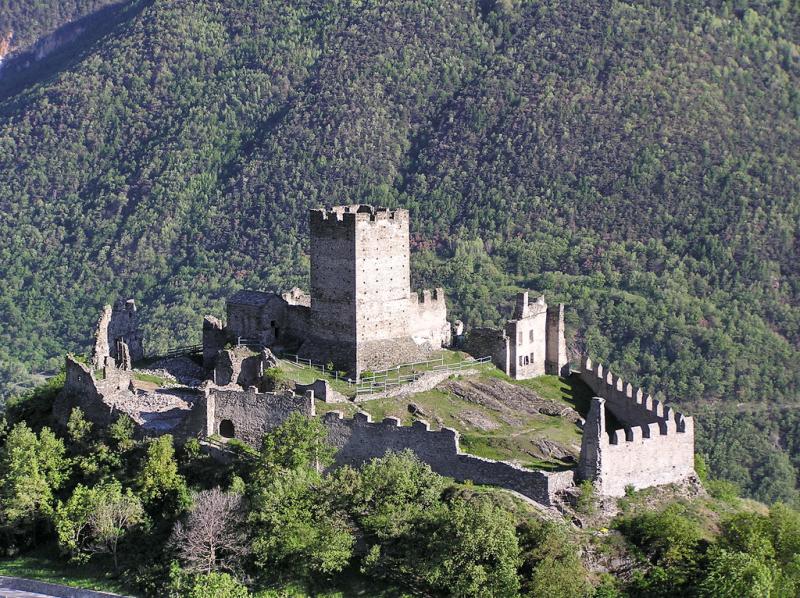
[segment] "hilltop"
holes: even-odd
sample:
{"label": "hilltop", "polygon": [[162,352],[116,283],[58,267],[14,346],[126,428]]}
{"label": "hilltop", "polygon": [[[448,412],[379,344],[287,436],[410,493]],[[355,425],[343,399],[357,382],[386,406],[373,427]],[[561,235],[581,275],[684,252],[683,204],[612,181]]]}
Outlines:
{"label": "hilltop", "polygon": [[[689,412],[711,411],[697,437],[713,471],[763,500],[797,500],[798,420],[793,414],[800,382],[799,244],[798,11],[792,3],[610,2],[292,2],[154,0],[129,3],[90,37],[76,39],[64,54],[0,81],[0,154],[11,167],[0,171],[0,372],[6,397],[43,372],[56,372],[64,350],[86,351],[86,331],[100,306],[115,296],[136,296],[146,308],[147,342],[153,352],[198,340],[195,313],[220,312],[223,297],[241,288],[307,286],[305,211],[312,206],[353,200],[408,207],[420,233],[413,257],[418,287],[446,286],[453,314],[471,325],[496,324],[507,314],[494,306],[514,288],[535,288],[573,307],[567,315],[572,347],[590,353],[641,386],[660,389]],[[44,23],[29,39],[52,28]]]}

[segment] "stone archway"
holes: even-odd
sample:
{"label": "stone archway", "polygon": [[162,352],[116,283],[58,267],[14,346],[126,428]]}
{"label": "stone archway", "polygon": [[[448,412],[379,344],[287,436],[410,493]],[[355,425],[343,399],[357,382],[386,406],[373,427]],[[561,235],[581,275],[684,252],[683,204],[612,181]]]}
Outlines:
{"label": "stone archway", "polygon": [[235,438],[235,429],[234,425],[232,421],[228,419],[225,419],[220,422],[219,429],[219,433],[222,437],[227,438]]}

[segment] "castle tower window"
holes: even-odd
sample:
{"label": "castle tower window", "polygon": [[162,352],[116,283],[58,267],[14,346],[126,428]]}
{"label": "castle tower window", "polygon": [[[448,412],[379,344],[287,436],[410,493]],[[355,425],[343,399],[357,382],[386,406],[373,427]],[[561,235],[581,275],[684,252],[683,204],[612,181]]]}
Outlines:
{"label": "castle tower window", "polygon": [[234,425],[232,421],[228,419],[225,419],[220,422],[219,429],[219,433],[222,437],[227,438],[235,438],[235,430]]}
{"label": "castle tower window", "polygon": [[529,359],[526,355],[524,359],[524,364],[527,365],[529,365],[530,364]]}
{"label": "castle tower window", "polygon": [[520,356],[519,359],[519,365],[522,366],[524,365],[523,360],[523,356]]}
{"label": "castle tower window", "polygon": [[518,335],[518,345],[522,345],[523,343],[523,334],[521,331]]}
{"label": "castle tower window", "polygon": [[532,342],[533,342],[534,338],[534,333],[532,329],[530,332],[529,330],[529,341]]}
{"label": "castle tower window", "polygon": [[533,363],[534,361],[534,353],[532,353],[534,352],[530,353],[530,362]]}

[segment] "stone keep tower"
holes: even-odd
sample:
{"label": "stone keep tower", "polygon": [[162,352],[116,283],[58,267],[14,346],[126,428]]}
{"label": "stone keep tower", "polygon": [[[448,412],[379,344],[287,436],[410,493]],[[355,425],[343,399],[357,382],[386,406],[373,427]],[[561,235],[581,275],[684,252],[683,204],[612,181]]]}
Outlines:
{"label": "stone keep tower", "polygon": [[387,367],[421,357],[420,349],[412,339],[411,328],[409,219],[408,210],[379,208],[363,205],[351,205],[310,211],[311,298],[309,336],[299,353],[321,363],[333,362],[338,368],[353,372]]}

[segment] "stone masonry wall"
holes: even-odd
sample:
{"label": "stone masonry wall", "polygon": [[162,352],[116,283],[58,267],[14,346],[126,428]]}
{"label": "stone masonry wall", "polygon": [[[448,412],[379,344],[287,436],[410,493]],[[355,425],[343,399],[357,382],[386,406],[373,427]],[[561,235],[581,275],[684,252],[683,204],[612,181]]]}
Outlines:
{"label": "stone masonry wall", "polygon": [[[598,396],[594,398],[586,421],[577,476],[581,479],[593,480],[603,495],[622,496],[629,485],[637,489],[683,481],[694,476],[694,424],[693,419],[673,410],[610,373],[604,371],[602,365],[594,366],[587,357],[582,363],[580,376]],[[606,433],[606,408],[610,409],[617,419],[623,423],[624,428]]]}
{"label": "stone masonry wall", "polygon": [[204,402],[206,417],[206,434],[211,435],[217,434],[224,435],[220,428],[222,422],[226,420],[233,424],[233,437],[243,441],[255,447],[259,447],[264,435],[285,421],[291,413],[298,412],[311,417],[315,414],[313,392],[298,396],[290,391],[280,393],[258,393],[254,387],[243,391],[217,388],[208,384],[204,389]]}
{"label": "stone masonry wall", "polygon": [[573,484],[573,471],[553,473],[529,470],[506,462],[481,458],[460,452],[458,431],[447,428],[432,432],[428,424],[417,420],[411,427],[401,426],[399,420],[387,417],[380,423],[372,423],[369,414],[357,413],[353,419],[344,419],[340,412],[328,412],[323,417],[323,422],[329,431],[329,441],[339,449],[336,457],[338,465],[358,465],[373,458],[383,457],[387,451],[411,450],[437,473],[462,481],[469,480],[479,484],[490,484],[516,491],[545,506],[551,506],[555,493]]}
{"label": "stone masonry wall", "polygon": [[564,305],[560,304],[556,306],[549,306],[547,310],[546,323],[546,348],[545,373],[551,375],[568,376],[570,372],[570,367],[567,355],[565,334],[564,311]]}
{"label": "stone masonry wall", "polygon": [[342,210],[311,210],[310,215],[310,258],[311,263],[310,282],[310,338],[301,349],[301,354],[323,364],[332,359],[339,369],[354,370],[356,363],[355,343],[356,339],[355,302],[356,271],[355,213],[346,213]]}
{"label": "stone masonry wall", "polygon": [[112,407],[104,402],[102,394],[99,390],[95,379],[89,367],[77,361],[72,356],[67,355],[65,361],[65,383],[62,391],[55,400],[53,407],[53,416],[61,425],[65,425],[73,408],[78,407],[83,411],[87,420],[101,427],[106,426],[113,422]]}
{"label": "stone masonry wall", "polygon": [[517,379],[523,379],[539,376],[545,374],[546,338],[546,306],[537,306],[538,310],[530,313],[527,317],[508,322],[506,326],[506,333],[510,341],[509,345],[510,349],[509,361],[510,367],[510,375]]}
{"label": "stone masonry wall", "polygon": [[109,305],[104,306],[95,329],[95,340],[92,357],[92,363],[97,368],[103,367],[105,363],[105,358],[109,356],[116,360],[120,357],[117,353],[118,340],[123,341],[128,347],[130,359],[135,362],[144,358],[143,341],[143,335],[138,326],[138,316],[134,299],[116,301],[113,307]]}
{"label": "stone masonry wall", "polygon": [[639,426],[657,422],[670,417],[671,410],[652,397],[641,389],[623,381],[620,377],[608,371],[600,364],[594,365],[589,358],[583,358],[579,374],[582,381],[588,385],[596,396],[606,399],[606,406],[623,425],[630,426]]}
{"label": "stone masonry wall", "polygon": [[510,373],[509,354],[509,345],[511,341],[502,330],[484,327],[470,329],[465,336],[462,345],[462,349],[477,359],[486,356],[491,356],[493,362],[496,367],[508,375]]}
{"label": "stone masonry wall", "polygon": [[421,300],[418,293],[410,293],[410,334],[417,344],[427,343],[433,349],[451,345],[452,335],[451,327],[447,320],[447,312],[444,289],[437,288],[432,291],[424,289]]}

